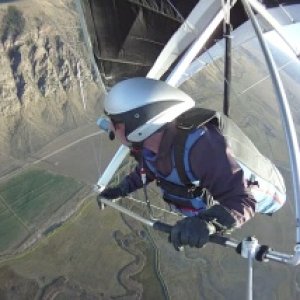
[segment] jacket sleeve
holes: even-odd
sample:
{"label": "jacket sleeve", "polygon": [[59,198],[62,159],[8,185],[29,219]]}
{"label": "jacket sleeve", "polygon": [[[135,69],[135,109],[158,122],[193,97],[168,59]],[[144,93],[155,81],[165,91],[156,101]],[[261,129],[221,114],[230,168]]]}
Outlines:
{"label": "jacket sleeve", "polygon": [[235,227],[239,227],[253,217],[255,213],[256,202],[252,194],[245,184],[243,171],[231,154],[231,150],[226,143],[224,136],[220,133],[218,129],[212,125],[207,125],[205,133],[196,143],[191,150],[189,160],[192,172],[195,177],[200,180],[202,187],[207,188],[208,190],[216,201],[227,209],[236,221]]}
{"label": "jacket sleeve", "polygon": [[[143,184],[141,179],[140,170],[140,165],[137,165],[133,171],[124,178],[120,184],[121,187],[127,195],[143,187]],[[153,175],[146,171],[147,184],[151,182],[155,179]]]}

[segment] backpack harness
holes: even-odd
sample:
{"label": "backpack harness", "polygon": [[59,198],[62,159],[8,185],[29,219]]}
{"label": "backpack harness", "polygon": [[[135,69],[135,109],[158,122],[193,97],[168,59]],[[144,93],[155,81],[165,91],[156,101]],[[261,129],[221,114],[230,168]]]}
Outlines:
{"label": "backpack harness", "polygon": [[[258,212],[269,214],[279,209],[285,203],[285,187],[283,179],[281,175],[273,163],[259,152],[252,142],[232,120],[219,112],[202,108],[192,108],[176,119],[177,132],[173,158],[177,175],[179,180],[178,184],[156,174],[154,169],[150,164],[146,162],[147,169],[156,177],[157,184],[164,192],[163,198],[167,203],[172,204],[181,209],[196,211],[209,208],[214,204],[214,200],[207,189],[201,187],[201,182],[195,179],[189,171],[188,162],[186,158],[186,148],[187,142],[190,146],[199,139],[201,135],[201,127],[208,124],[212,124],[217,127],[224,136],[228,145],[231,147],[233,155],[244,171],[245,181],[246,185],[250,189],[258,203]],[[194,141],[188,143],[190,137],[196,134],[193,132],[200,133],[194,137]],[[169,195],[176,195],[177,197],[169,197]],[[260,182],[263,187],[261,190],[260,186]]]}
{"label": "backpack harness", "polygon": [[[188,141],[191,132],[209,123],[215,123],[216,112],[211,110],[194,108],[180,116],[176,121],[177,132],[176,137],[176,142],[174,145],[174,161],[178,176],[182,185],[175,184],[161,177],[157,179],[157,185],[169,194],[174,194],[180,197],[188,199],[186,201],[179,199],[167,197],[165,193],[164,197],[163,197],[166,202],[170,204],[186,210],[197,211],[211,207],[214,202],[213,198],[207,189],[202,187],[200,181],[193,178],[189,171],[188,161],[186,161],[186,154],[188,158],[189,153],[185,153],[187,142],[190,146],[188,150],[190,150],[192,145],[200,138],[203,132],[195,133],[192,141]],[[197,198],[202,204],[195,208],[195,201],[188,200]]]}

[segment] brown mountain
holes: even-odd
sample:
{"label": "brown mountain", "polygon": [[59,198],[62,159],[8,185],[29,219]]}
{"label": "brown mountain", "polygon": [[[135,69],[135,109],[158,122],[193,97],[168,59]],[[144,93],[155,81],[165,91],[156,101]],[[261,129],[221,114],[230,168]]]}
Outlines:
{"label": "brown mountain", "polygon": [[[88,121],[86,116],[91,116],[97,109],[99,91],[86,56],[83,44],[80,40],[79,20],[72,1],[25,0],[27,1],[8,1],[0,4],[1,39],[0,48],[1,69],[0,80],[0,127],[1,131],[0,140],[1,154],[9,155],[19,159],[35,152],[57,136]],[[81,83],[84,89],[79,89]]]}

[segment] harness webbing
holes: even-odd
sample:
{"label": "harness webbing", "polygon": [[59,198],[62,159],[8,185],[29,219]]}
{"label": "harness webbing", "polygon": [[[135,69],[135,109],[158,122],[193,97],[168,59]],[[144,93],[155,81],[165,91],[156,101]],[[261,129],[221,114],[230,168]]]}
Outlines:
{"label": "harness webbing", "polygon": [[185,185],[183,186],[173,183],[162,178],[157,178],[156,181],[158,186],[162,188],[164,190],[171,194],[175,194],[180,197],[191,199],[196,197],[202,195],[202,188],[193,186],[190,181]]}
{"label": "harness webbing", "polygon": [[191,181],[188,177],[186,173],[184,161],[185,151],[185,146],[188,134],[190,130],[186,130],[178,128],[178,132],[176,136],[176,143],[174,146],[174,159],[176,168],[179,176],[182,183],[187,186],[191,186]]}
{"label": "harness webbing", "polygon": [[199,195],[203,193],[203,188],[194,185],[191,181],[187,174],[184,160],[185,154],[185,147],[188,136],[191,131],[204,125],[208,123],[213,123],[218,124],[218,116],[216,112],[212,110],[200,108],[194,108],[185,113],[178,118],[176,123],[177,127],[176,143],[174,146],[174,155],[175,165],[179,176],[182,183],[190,189],[196,189],[200,191]]}

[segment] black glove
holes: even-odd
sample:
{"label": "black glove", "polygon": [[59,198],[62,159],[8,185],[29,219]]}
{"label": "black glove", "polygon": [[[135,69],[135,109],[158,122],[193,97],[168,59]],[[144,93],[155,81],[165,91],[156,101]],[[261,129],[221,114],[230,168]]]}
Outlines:
{"label": "black glove", "polygon": [[233,229],[236,223],[235,219],[231,215],[229,210],[221,205],[215,205],[210,208],[202,212],[198,215],[193,217],[188,217],[182,220],[178,221],[176,225],[173,227],[169,237],[170,242],[173,243],[175,250],[178,251],[180,246],[184,245],[188,245],[192,247],[202,248],[209,240],[209,236],[217,232],[220,233],[229,232],[227,231]]}
{"label": "black glove", "polygon": [[178,221],[176,225],[172,229],[170,236],[170,242],[174,245],[175,250],[179,251],[179,247],[183,245],[189,245],[190,247],[194,247],[201,248],[207,243],[209,239],[209,235],[215,233],[215,229],[214,225],[199,218],[197,216],[193,217],[188,217],[182,220]]}
{"label": "black glove", "polygon": [[115,187],[107,188],[102,191],[99,195],[100,199],[102,197],[106,199],[112,200],[117,198],[126,196],[127,194],[122,187],[118,186]]}

